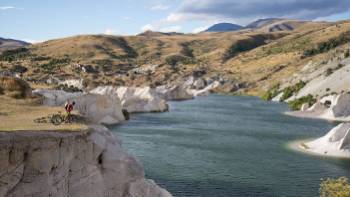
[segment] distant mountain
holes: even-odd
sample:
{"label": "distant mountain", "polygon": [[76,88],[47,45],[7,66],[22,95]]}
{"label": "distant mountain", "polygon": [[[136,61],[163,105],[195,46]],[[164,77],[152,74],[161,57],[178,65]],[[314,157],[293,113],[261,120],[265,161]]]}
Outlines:
{"label": "distant mountain", "polygon": [[228,23],[220,23],[216,24],[210,27],[206,30],[204,31],[207,32],[225,32],[236,31],[242,29],[242,26],[236,24]]}
{"label": "distant mountain", "polygon": [[269,18],[265,19],[260,19],[249,24],[244,28],[249,29],[256,30],[266,32],[288,31],[292,31],[298,28],[302,25],[308,23],[317,23],[315,22],[309,21],[305,21],[286,19],[272,18]]}
{"label": "distant mountain", "polygon": [[0,37],[0,52],[7,50],[14,49],[22,47],[29,45],[31,44],[23,41],[11,39],[7,39],[3,38]]}
{"label": "distant mountain", "polygon": [[142,33],[138,34],[138,36],[156,37],[159,36],[169,36],[178,35],[182,35],[185,33],[171,32],[165,32],[167,33],[163,32],[152,31],[148,30],[150,31],[146,31]]}
{"label": "distant mountain", "polygon": [[260,19],[255,21],[251,23],[246,26],[245,27],[245,28],[256,29],[257,29],[270,24],[284,20],[285,19],[273,18],[267,18],[265,19]]}

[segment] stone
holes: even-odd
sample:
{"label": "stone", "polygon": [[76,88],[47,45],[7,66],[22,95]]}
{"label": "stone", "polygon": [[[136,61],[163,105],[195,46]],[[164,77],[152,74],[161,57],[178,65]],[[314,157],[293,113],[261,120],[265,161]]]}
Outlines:
{"label": "stone", "polygon": [[350,123],[342,123],[337,126],[330,131],[324,136],[310,142],[305,143],[306,147],[305,145],[306,150],[314,153],[328,156],[349,157],[350,157]]}
{"label": "stone", "polygon": [[67,196],[78,197],[171,197],[170,193],[156,185],[153,181],[145,179],[145,177],[142,165],[132,156],[125,152],[121,147],[121,143],[106,127],[99,125],[91,125],[87,131],[73,132],[33,132],[29,131],[17,132],[0,132],[0,154],[2,161],[0,164],[0,196],[17,197],[27,196],[44,197],[50,196],[55,197],[63,197]]}
{"label": "stone", "polygon": [[119,99],[121,102],[122,108],[126,110],[130,113],[151,112],[163,112],[168,110],[168,105],[164,99],[159,96],[155,90],[149,87],[126,87],[100,86],[89,92],[104,95],[109,95],[114,98]]}
{"label": "stone", "polygon": [[90,94],[86,94],[77,98],[75,102],[76,102],[75,108],[77,111],[91,122],[95,124],[105,124],[110,125],[117,124],[125,120],[120,103],[120,101],[107,95]]}

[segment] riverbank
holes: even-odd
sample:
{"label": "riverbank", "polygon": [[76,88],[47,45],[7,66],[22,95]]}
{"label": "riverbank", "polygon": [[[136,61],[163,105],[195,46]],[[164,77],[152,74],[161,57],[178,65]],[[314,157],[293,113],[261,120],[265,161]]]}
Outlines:
{"label": "riverbank", "polygon": [[350,160],[350,156],[348,155],[327,155],[315,152],[309,150],[308,145],[307,147],[306,143],[317,139],[318,138],[314,138],[312,139],[298,140],[290,142],[287,145],[288,148],[295,151],[310,155],[317,156],[315,157],[332,158],[345,159]]}

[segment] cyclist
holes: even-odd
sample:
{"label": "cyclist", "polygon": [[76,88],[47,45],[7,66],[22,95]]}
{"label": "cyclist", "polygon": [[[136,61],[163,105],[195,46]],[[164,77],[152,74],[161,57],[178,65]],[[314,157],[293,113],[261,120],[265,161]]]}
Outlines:
{"label": "cyclist", "polygon": [[66,113],[65,116],[65,120],[66,122],[70,122],[71,112],[73,111],[75,103],[74,100],[71,104],[67,99],[67,101],[65,105],[65,109]]}

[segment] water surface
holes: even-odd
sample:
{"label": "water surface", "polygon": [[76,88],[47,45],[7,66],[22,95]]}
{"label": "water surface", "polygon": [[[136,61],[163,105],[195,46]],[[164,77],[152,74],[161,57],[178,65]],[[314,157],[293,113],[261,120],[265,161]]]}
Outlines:
{"label": "water surface", "polygon": [[319,157],[296,152],[287,148],[288,142],[299,139],[312,138],[323,135],[335,125],[325,121],[291,117],[281,114],[288,109],[285,104],[265,102],[253,97],[237,97],[218,95],[212,95],[207,97],[200,97],[194,100],[170,103],[170,112],[166,113],[142,114],[133,115],[130,121],[122,125],[113,128],[114,133],[121,138],[125,149],[136,156],[144,165],[147,178],[153,179],[160,185],[164,187],[175,196],[202,196],[206,197],[233,196],[317,196],[321,178],[328,177],[350,176],[350,164],[349,160]]}

